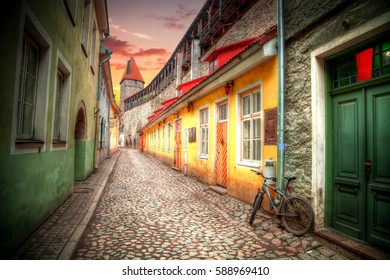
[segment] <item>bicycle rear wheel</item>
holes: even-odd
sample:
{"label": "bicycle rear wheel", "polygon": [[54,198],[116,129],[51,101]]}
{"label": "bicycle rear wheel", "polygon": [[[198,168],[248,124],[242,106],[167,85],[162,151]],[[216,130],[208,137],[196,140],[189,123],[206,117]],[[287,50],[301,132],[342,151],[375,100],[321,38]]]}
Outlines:
{"label": "bicycle rear wheel", "polygon": [[302,235],[308,232],[312,227],[314,220],[314,212],[309,202],[305,199],[301,197],[294,196],[287,199],[283,204],[281,210],[282,217],[281,218],[283,226],[290,232],[298,236]]}
{"label": "bicycle rear wheel", "polygon": [[256,215],[257,210],[259,210],[260,209],[264,194],[260,192],[258,192],[255,199],[253,206],[253,208],[251,216],[249,221],[250,225],[252,225]]}

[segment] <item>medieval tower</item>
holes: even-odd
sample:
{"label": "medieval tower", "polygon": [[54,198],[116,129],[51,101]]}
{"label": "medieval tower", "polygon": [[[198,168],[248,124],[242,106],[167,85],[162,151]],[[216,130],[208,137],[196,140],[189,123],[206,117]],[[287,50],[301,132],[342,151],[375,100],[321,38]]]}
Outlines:
{"label": "medieval tower", "polygon": [[[131,57],[131,59],[127,61],[127,65],[123,75],[120,82],[120,107],[122,112],[125,112],[124,104],[124,100],[131,98],[133,95],[143,89],[145,83],[136,63],[134,57]],[[130,127],[130,124],[128,122],[121,120],[123,125],[121,129],[121,135],[122,143],[127,146],[135,146],[134,139],[136,133],[136,128]]]}

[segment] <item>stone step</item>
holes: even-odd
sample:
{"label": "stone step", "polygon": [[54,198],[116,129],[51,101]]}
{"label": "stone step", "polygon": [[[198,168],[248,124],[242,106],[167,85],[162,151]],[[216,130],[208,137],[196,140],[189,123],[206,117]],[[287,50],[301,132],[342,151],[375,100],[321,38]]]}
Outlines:
{"label": "stone step", "polygon": [[314,230],[315,238],[321,242],[337,252],[342,254],[352,259],[364,259],[373,260],[377,259],[388,260],[390,259],[390,255],[382,251],[362,242],[352,239],[338,232],[333,229],[327,228],[323,228]]}
{"label": "stone step", "polygon": [[228,192],[226,188],[214,185],[210,185],[209,188],[211,190],[221,195],[227,195]]}

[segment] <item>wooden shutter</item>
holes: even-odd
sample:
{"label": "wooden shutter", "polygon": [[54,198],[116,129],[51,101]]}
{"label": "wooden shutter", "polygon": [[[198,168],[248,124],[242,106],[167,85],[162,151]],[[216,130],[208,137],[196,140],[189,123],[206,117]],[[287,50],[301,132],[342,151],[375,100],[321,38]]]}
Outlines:
{"label": "wooden shutter", "polygon": [[277,145],[277,108],[273,108],[264,111],[265,115],[264,124],[265,124],[264,129],[264,133],[265,137],[264,142],[265,145]]}

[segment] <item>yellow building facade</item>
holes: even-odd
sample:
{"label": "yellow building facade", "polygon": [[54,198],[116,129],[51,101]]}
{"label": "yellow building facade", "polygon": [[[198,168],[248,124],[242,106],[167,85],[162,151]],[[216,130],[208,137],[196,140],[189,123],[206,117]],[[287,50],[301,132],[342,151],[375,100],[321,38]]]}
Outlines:
{"label": "yellow building facade", "polygon": [[277,124],[276,120],[277,104],[277,79],[276,34],[269,34],[255,40],[220,66],[183,95],[173,100],[171,104],[163,104],[162,109],[156,111],[154,115],[149,118],[149,122],[142,129],[143,146],[142,150],[189,176],[193,176],[211,185],[216,185],[226,188],[228,194],[241,200],[252,203],[258,188],[261,183],[260,178],[250,169],[264,168],[266,161],[271,160],[276,164],[277,150],[276,136]]}

